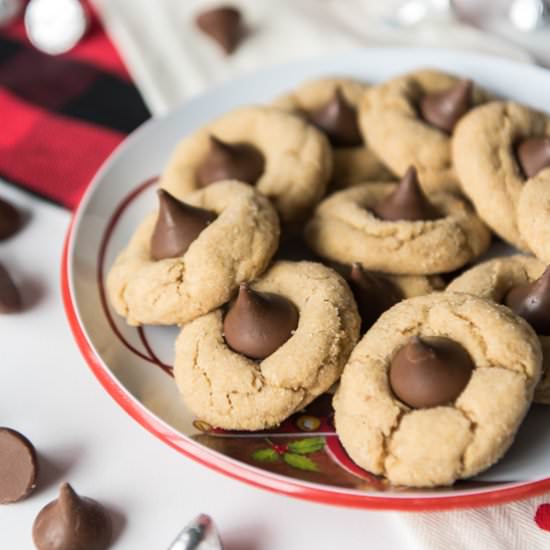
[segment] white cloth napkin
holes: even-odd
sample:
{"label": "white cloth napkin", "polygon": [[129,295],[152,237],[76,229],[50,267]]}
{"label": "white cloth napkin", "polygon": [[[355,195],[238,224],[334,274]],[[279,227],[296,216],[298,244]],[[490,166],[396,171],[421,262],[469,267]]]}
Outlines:
{"label": "white cloth napkin", "polygon": [[388,5],[392,0],[235,0],[230,3],[242,9],[250,32],[239,48],[230,56],[225,56],[218,46],[197,30],[194,24],[194,15],[214,2],[206,0],[94,0],[111,35],[123,56],[150,109],[156,114],[164,113],[191,96],[218,82],[259,67],[307,56],[311,56],[364,46],[413,44],[422,46],[433,45],[462,48],[498,54],[523,61],[530,61],[530,55],[505,41],[443,17],[422,24],[413,28],[397,28],[379,17],[382,5]]}
{"label": "white cloth napkin", "polygon": [[[194,14],[213,2],[206,0],[95,0],[111,36],[117,45],[152,112],[158,114],[166,112],[188,97],[220,81],[260,67],[301,57],[343,50],[360,46],[408,44],[450,46],[498,54],[523,61],[530,61],[530,56],[524,51],[498,38],[493,37],[444,17],[412,28],[396,28],[380,20],[380,5],[387,1],[367,0],[235,0],[230,3],[242,7],[251,33],[235,53],[228,57],[211,41],[204,37],[194,26]],[[401,514],[402,520],[411,538],[411,547],[433,550],[540,550],[550,548],[550,495],[521,502],[489,508],[435,513]],[[545,530],[534,521],[538,509]]]}
{"label": "white cloth napkin", "polygon": [[411,546],[415,544],[419,549],[434,550],[550,550],[550,493],[538,497],[493,507],[440,512],[402,514],[402,520],[409,531]]}

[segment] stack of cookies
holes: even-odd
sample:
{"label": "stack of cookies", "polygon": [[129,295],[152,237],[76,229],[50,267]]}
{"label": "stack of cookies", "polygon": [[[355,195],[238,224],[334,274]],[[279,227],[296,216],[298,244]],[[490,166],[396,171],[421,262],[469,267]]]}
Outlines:
{"label": "stack of cookies", "polygon": [[[308,82],[268,106],[240,107],[198,130],[178,144],[159,181],[157,210],[144,220],[110,269],[107,285],[112,307],[131,324],[181,325],[175,345],[174,377],[187,406],[199,419],[226,430],[261,430],[274,427],[324,393],[334,389],[335,427],[345,449],[358,465],[397,484],[416,487],[446,486],[487,469],[505,454],[533,400],[550,404],[550,269],[550,215],[550,117],[525,106],[498,100],[472,82],[433,70],[420,70],[374,86],[348,78],[326,78]],[[494,259],[469,268],[490,247],[492,232],[525,253]]]}

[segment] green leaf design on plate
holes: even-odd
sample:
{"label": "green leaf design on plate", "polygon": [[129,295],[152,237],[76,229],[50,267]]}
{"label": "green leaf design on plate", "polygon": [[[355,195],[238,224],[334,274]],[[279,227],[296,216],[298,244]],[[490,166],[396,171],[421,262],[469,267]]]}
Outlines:
{"label": "green leaf design on plate", "polygon": [[252,455],[253,459],[259,462],[270,463],[276,462],[278,459],[278,454],[274,449],[270,448],[264,448],[255,451]]}
{"label": "green leaf design on plate", "polygon": [[292,453],[285,453],[283,456],[283,460],[290,466],[301,470],[310,471],[319,471],[316,463],[306,456]]}
{"label": "green leaf design on plate", "polygon": [[294,441],[288,444],[288,448],[290,452],[295,453],[300,455],[304,455],[312,453],[320,450],[324,448],[325,442],[324,438],[320,437],[313,437]]}

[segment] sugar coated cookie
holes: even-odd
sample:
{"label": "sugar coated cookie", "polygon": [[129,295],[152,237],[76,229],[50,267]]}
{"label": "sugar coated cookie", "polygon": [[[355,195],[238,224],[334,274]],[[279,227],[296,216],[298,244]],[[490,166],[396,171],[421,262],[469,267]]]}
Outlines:
{"label": "sugar coated cookie", "polygon": [[338,379],[345,363],[358,338],[360,321],[352,294],[344,279],[331,269],[316,262],[276,262],[259,280],[241,288],[235,300],[224,309],[218,309],[185,325],[176,342],[174,370],[177,385],[188,407],[201,419],[216,427],[244,430],[259,430],[277,425],[331,387]]}
{"label": "sugar coated cookie", "polygon": [[356,346],[344,370],[339,389],[334,399],[336,429],[341,441],[351,458],[360,466],[378,475],[384,475],[392,484],[419,487],[448,485],[481,472],[499,460],[511,444],[518,428],[528,409],[541,372],[541,352],[538,339],[529,325],[506,308],[475,296],[446,292],[404,300],[385,313]]}
{"label": "sugar coated cookie", "polygon": [[112,305],[118,314],[124,316],[129,325],[154,324],[181,324],[217,308],[229,299],[241,282],[253,279],[265,270],[277,248],[279,237],[279,219],[269,200],[247,184],[231,181],[212,184],[203,190],[186,195],[185,202],[179,201],[163,190],[160,191],[160,208],[158,212],[147,217],[137,229],[126,248],[119,254],[107,277],[107,290]]}

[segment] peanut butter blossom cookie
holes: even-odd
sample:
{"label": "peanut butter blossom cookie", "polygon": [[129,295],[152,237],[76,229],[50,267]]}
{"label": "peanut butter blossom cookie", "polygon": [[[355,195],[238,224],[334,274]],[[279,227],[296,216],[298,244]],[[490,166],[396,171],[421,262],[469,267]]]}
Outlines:
{"label": "peanut butter blossom cookie", "polygon": [[443,279],[437,276],[394,275],[364,270],[360,263],[354,262],[348,270],[343,270],[354,295],[362,322],[362,333],[368,330],[380,316],[384,312],[403,299],[432,293],[438,290],[443,290],[445,285]]}
{"label": "peanut butter blossom cookie", "polygon": [[547,190],[550,177],[550,118],[546,115],[513,102],[492,102],[469,113],[458,125],[453,140],[453,162],[463,190],[474,204],[480,216],[499,236],[522,250],[531,250],[544,261],[550,261],[550,249],[547,238],[550,234],[548,199],[550,195]]}
{"label": "peanut butter blossom cookie", "polygon": [[212,425],[226,429],[259,430],[275,426],[325,392],[338,380],[344,365],[359,336],[360,320],[352,294],[344,279],[334,271],[320,264],[309,262],[281,262],[276,263],[256,282],[241,285],[237,295],[226,307],[218,309],[185,325],[176,342],[174,372],[177,385],[187,405],[196,416]]}
{"label": "peanut butter blossom cookie", "polygon": [[359,130],[358,113],[357,107],[363,94],[367,89],[366,85],[356,80],[345,78],[322,78],[305,82],[293,92],[276,100],[274,104],[279,107],[301,115],[327,135],[332,147],[334,164],[333,179],[334,187],[347,187],[357,182],[390,180],[394,177],[370,147],[366,144]]}
{"label": "peanut butter blossom cookie", "polygon": [[303,218],[307,213],[323,196],[332,173],[332,157],[329,144],[324,134],[300,118],[289,113],[272,107],[242,107],[227,114],[192,134],[177,146],[160,180],[160,186],[178,198],[183,199],[187,193],[210,185],[218,181],[232,179],[253,185],[261,193],[271,199],[283,221],[293,221]]}
{"label": "peanut butter blossom cookie", "polygon": [[136,231],[126,249],[122,251],[111,268],[107,280],[107,289],[111,303],[116,311],[127,319],[129,325],[152,324],[180,324],[211,311],[228,301],[241,282],[252,280],[265,270],[277,248],[279,237],[279,219],[269,200],[249,185],[233,181],[224,181],[187,195],[184,203],[163,190],[159,190],[159,211],[146,218]]}
{"label": "peanut butter blossom cookie", "polygon": [[357,464],[376,474],[385,476],[391,483],[416,487],[428,487],[453,484],[456,480],[474,476],[499,460],[509,447],[528,409],[541,372],[541,354],[539,342],[531,327],[507,308],[472,295],[446,292],[405,300],[387,311],[364,336],[352,353],[342,375],[340,387],[334,399],[336,430],[347,452]]}
{"label": "peanut butter blossom cookie", "polygon": [[434,70],[420,70],[394,79],[371,88],[365,93],[360,103],[360,126],[363,136],[377,155],[394,173],[402,175],[411,164],[417,167],[424,190],[436,190],[457,191],[458,183],[451,161],[451,138],[457,123],[469,110],[487,100],[489,96],[471,82]]}
{"label": "peanut butter blossom cookie", "polygon": [[543,353],[543,374],[540,382],[535,392],[535,401],[546,404],[550,404],[550,271],[545,264],[535,258],[521,255],[509,256],[511,257],[496,258],[473,267],[451,282],[447,290],[455,292],[463,292],[473,294],[507,306],[527,321],[538,335]]}
{"label": "peanut butter blossom cookie", "polygon": [[390,273],[423,275],[453,271],[479,256],[489,247],[490,233],[468,204],[453,194],[442,192],[430,192],[425,194],[419,186],[415,169],[411,167],[400,183],[368,183],[338,192],[324,200],[317,208],[305,229],[305,237],[311,248],[322,257],[346,264],[359,261],[365,269]]}

